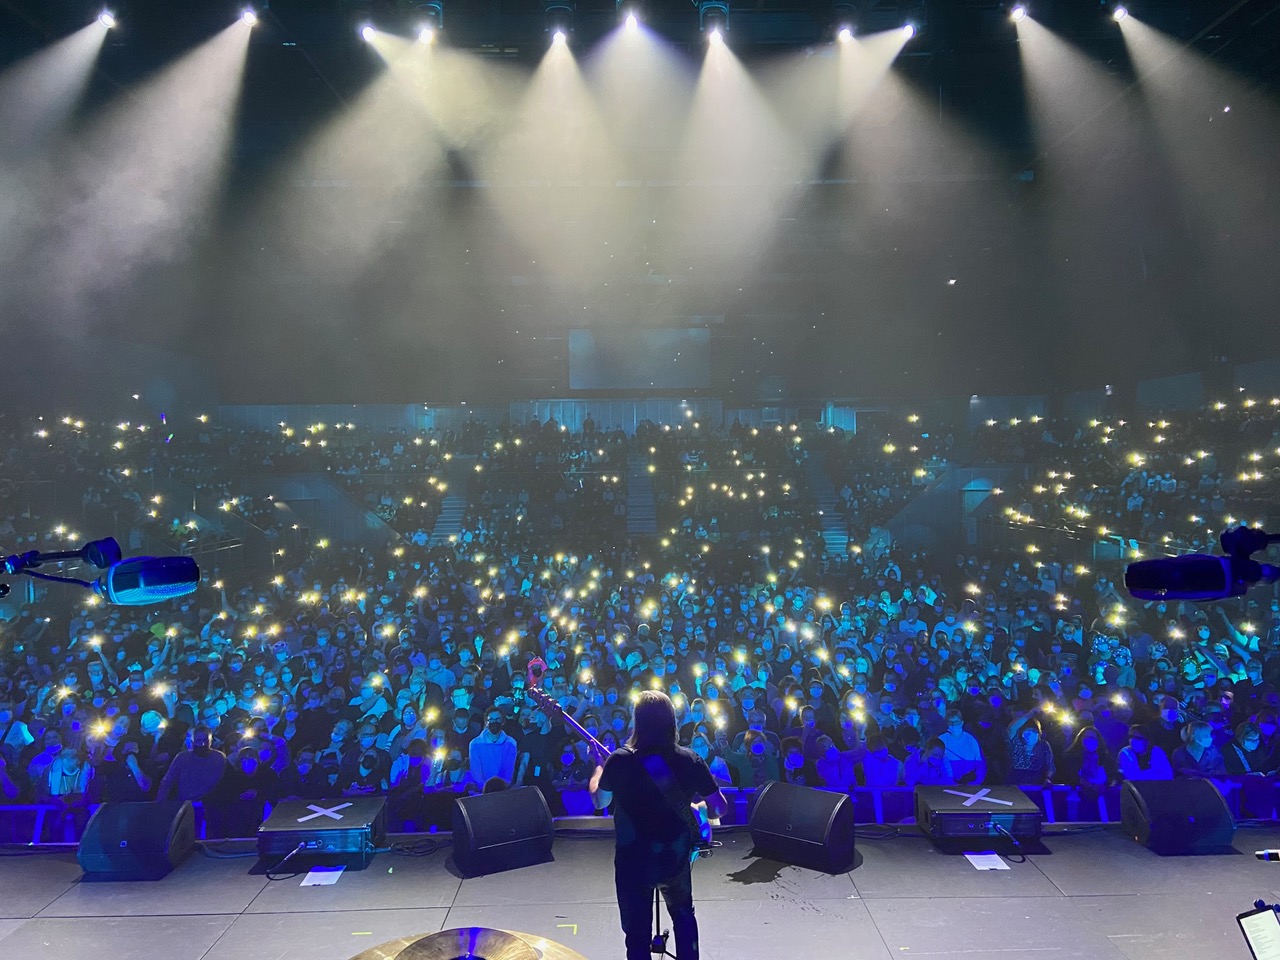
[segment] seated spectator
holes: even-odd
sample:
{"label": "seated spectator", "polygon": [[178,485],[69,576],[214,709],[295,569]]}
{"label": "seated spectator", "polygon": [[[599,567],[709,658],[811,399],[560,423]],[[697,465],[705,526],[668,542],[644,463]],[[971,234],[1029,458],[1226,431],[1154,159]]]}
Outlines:
{"label": "seated spectator", "polygon": [[505,719],[500,709],[494,708],[488,711],[485,729],[468,744],[469,765],[474,777],[482,783],[496,777],[509,783],[514,779],[517,754],[516,740],[504,731]]}
{"label": "seated spectator", "polygon": [[964,729],[963,718],[959,711],[952,710],[946,714],[946,730],[937,737],[943,743],[946,753],[946,758],[959,783],[983,783],[986,779],[986,763],[981,746],[976,738]]}
{"label": "seated spectator", "polygon": [[153,781],[143,770],[140,764],[138,742],[127,740],[105,750],[95,765],[95,774],[89,786],[89,801],[94,804],[105,802],[135,802],[149,799]]}
{"label": "seated spectator", "polygon": [[841,792],[847,792],[857,785],[856,770],[862,759],[866,748],[859,744],[858,749],[841,750],[829,736],[819,738],[820,755],[815,764],[821,785],[829,789]]}
{"label": "seated spectator", "polygon": [[1041,723],[1029,713],[1014,720],[1009,726],[1006,733],[1008,749],[1008,783],[1043,786],[1051,781],[1056,769],[1056,764],[1052,749],[1043,739]]}
{"label": "seated spectator", "polygon": [[315,750],[309,747],[303,747],[280,775],[280,797],[285,798],[293,798],[322,799],[323,797],[313,792],[314,782],[312,775],[315,765]]}
{"label": "seated spectator", "polygon": [[1273,775],[1275,771],[1262,768],[1269,758],[1260,750],[1261,734],[1257,724],[1246,721],[1236,726],[1233,738],[1222,751],[1226,773],[1236,776],[1245,775]]}
{"label": "seated spectator", "polygon": [[1090,725],[1080,729],[1064,754],[1059,773],[1062,783],[1100,788],[1118,783],[1118,769],[1098,730]]}
{"label": "seated spectator", "polygon": [[94,774],[93,767],[81,750],[74,747],[64,747],[58,761],[51,765],[45,779],[37,792],[37,801],[54,804],[57,809],[46,821],[54,841],[65,841],[68,836],[78,837],[82,833],[89,816],[88,789]]}
{"label": "seated spectator", "polygon": [[901,761],[891,755],[885,735],[877,733],[868,737],[866,742],[867,752],[862,759],[862,784],[868,787],[889,787],[901,785],[903,778],[903,766]]}
{"label": "seated spectator", "polygon": [[216,824],[216,834],[230,837],[253,837],[264,820],[265,804],[277,802],[281,793],[280,777],[267,765],[261,762],[259,751],[254,747],[242,747],[235,755],[219,785],[206,802],[206,814],[211,824]]}
{"label": "seated spectator", "polygon": [[228,763],[226,754],[212,748],[212,732],[206,727],[195,727],[190,734],[190,748],[175,757],[160,783],[157,792],[157,799],[198,800],[202,800],[216,789],[227,769]]}
{"label": "seated spectator", "polygon": [[1213,744],[1213,728],[1205,721],[1192,721],[1183,728],[1183,746],[1177,749],[1171,759],[1176,778],[1199,778],[1221,776],[1227,774],[1222,754]]}
{"label": "seated spectator", "polygon": [[947,748],[940,738],[930,738],[919,751],[908,757],[904,764],[904,781],[906,786],[952,784],[957,783],[953,767],[946,755]]}
{"label": "seated spectator", "polygon": [[797,737],[789,737],[783,741],[782,766],[780,779],[788,783],[804,786],[818,786],[820,782],[815,765],[805,757],[802,740]]}
{"label": "seated spectator", "polygon": [[370,748],[362,751],[350,771],[341,771],[342,796],[364,796],[380,793],[385,793],[388,789],[389,765],[385,761],[385,753],[374,748]]}
{"label": "seated spectator", "polygon": [[8,765],[4,755],[0,752],[0,804],[17,802],[22,794],[22,788],[9,772]]}
{"label": "seated spectator", "polygon": [[739,788],[759,788],[768,782],[780,779],[781,773],[777,756],[769,752],[765,733],[758,730],[748,730],[744,735],[741,750],[729,750],[726,755],[726,760],[734,772],[734,781]]}
{"label": "seated spectator", "polygon": [[707,764],[718,785],[722,788],[733,786],[732,772],[724,758],[713,752],[711,742],[704,733],[698,733],[693,735],[689,745],[691,750]]}
{"label": "seated spectator", "polygon": [[1129,743],[1118,753],[1118,765],[1120,777],[1125,780],[1168,780],[1173,778],[1173,771],[1171,763],[1163,748],[1151,742],[1147,729],[1141,725],[1132,725],[1129,731]]}

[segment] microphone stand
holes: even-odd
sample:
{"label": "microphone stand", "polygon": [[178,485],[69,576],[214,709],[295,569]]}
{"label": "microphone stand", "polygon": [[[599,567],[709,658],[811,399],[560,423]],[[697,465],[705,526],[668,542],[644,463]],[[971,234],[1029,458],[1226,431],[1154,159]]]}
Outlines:
{"label": "microphone stand", "polygon": [[676,960],[675,956],[666,950],[669,932],[661,929],[660,898],[660,888],[654,888],[654,935],[650,944],[650,956],[661,956]]}
{"label": "microphone stand", "polygon": [[[113,537],[95,541],[91,541],[78,550],[69,550],[44,553],[33,551],[9,556],[0,561],[0,574],[11,576],[23,575],[46,581],[68,583],[81,586],[92,591],[95,587],[92,582],[76,578],[57,576],[39,572],[35,569],[45,563],[58,563],[75,560],[87,563],[99,569],[106,569],[122,560],[122,553],[117,541]],[[7,597],[11,591],[10,584],[0,582],[0,598]]]}

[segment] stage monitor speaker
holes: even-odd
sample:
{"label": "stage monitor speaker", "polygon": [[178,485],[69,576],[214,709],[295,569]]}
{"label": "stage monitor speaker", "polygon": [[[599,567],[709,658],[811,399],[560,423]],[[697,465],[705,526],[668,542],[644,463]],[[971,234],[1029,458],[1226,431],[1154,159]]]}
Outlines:
{"label": "stage monitor speaker", "polygon": [[830,873],[840,873],[852,868],[854,860],[854,835],[855,819],[853,803],[848,795],[779,781],[770,781],[760,791],[750,814],[749,827],[755,853],[766,858]]}
{"label": "stage monitor speaker", "polygon": [[1121,821],[1125,833],[1160,855],[1181,855],[1214,851],[1231,845],[1235,829],[1233,818],[1222,794],[1210,779],[1179,779],[1171,781],[1124,781],[1121,795]]}
{"label": "stage monitor speaker", "polygon": [[78,862],[90,880],[141,880],[162,878],[191,854],[195,846],[195,821],[192,803],[179,801],[156,801],[152,802],[110,802],[102,804],[89,819],[77,852]]}
{"label": "stage monitor speaker", "polygon": [[503,871],[547,861],[551,856],[554,833],[551,814],[542,792],[537,787],[527,786],[456,799],[453,813],[453,854],[456,865],[465,875],[476,876]]}

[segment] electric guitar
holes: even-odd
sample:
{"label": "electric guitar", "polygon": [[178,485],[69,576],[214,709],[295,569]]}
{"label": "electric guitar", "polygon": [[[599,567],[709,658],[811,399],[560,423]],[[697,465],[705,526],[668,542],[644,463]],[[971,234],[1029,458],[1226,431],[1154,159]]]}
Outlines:
{"label": "electric guitar", "polygon": [[[541,689],[541,683],[547,669],[546,663],[540,658],[534,658],[528,666],[526,694],[550,715],[561,720],[589,745],[599,757],[607,757],[610,753],[595,737],[564,710],[558,702]],[[693,843],[690,861],[695,861],[703,856],[712,856],[712,829],[705,802],[689,804],[686,811],[681,811],[682,818],[686,821]]]}

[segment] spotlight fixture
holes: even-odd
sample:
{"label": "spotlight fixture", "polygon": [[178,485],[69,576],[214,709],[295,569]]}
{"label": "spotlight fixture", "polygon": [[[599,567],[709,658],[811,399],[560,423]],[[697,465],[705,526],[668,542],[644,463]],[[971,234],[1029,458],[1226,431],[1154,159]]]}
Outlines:
{"label": "spotlight fixture", "polygon": [[258,14],[251,8],[245,8],[242,12],[240,18],[241,22],[250,27],[256,26],[259,21]]}
{"label": "spotlight fixture", "polygon": [[913,38],[917,32],[914,24],[907,22],[902,28],[902,32],[905,38],[909,40]]}
{"label": "spotlight fixture", "polygon": [[633,12],[626,14],[624,22],[626,28],[630,31],[634,31],[638,29],[639,21],[637,15]]}
{"label": "spotlight fixture", "polygon": [[729,4],[724,0],[698,0],[700,30],[713,42],[722,42],[729,29]]}
{"label": "spotlight fixture", "polygon": [[107,10],[103,10],[99,15],[97,19],[100,24],[109,29],[111,29],[117,26],[117,21],[113,14]]}
{"label": "spotlight fixture", "polygon": [[550,36],[553,43],[567,43],[569,36],[573,32],[575,15],[575,3],[571,0],[544,0],[544,17],[545,29]]}
{"label": "spotlight fixture", "polygon": [[418,41],[423,44],[429,44],[433,42],[435,37],[435,32],[433,28],[429,26],[423,26],[419,31],[417,37]]}
{"label": "spotlight fixture", "polygon": [[366,24],[361,27],[359,33],[362,39],[366,42],[372,42],[376,36],[376,32],[371,25]]}
{"label": "spotlight fixture", "polygon": [[1028,14],[1026,6],[1020,4],[1013,7],[1010,12],[1010,19],[1016,23],[1025,20]]}
{"label": "spotlight fixture", "polygon": [[1112,16],[1113,20],[1118,23],[1126,19],[1128,15],[1128,10],[1123,6],[1117,6],[1114,10]]}
{"label": "spotlight fixture", "polygon": [[444,11],[444,0],[416,0],[411,4],[416,10],[420,27],[419,34],[420,38],[422,30],[429,30],[436,34],[444,29],[443,15]]}
{"label": "spotlight fixture", "polygon": [[853,38],[853,30],[848,26],[841,26],[837,32],[837,39],[841,44],[851,42]]}

